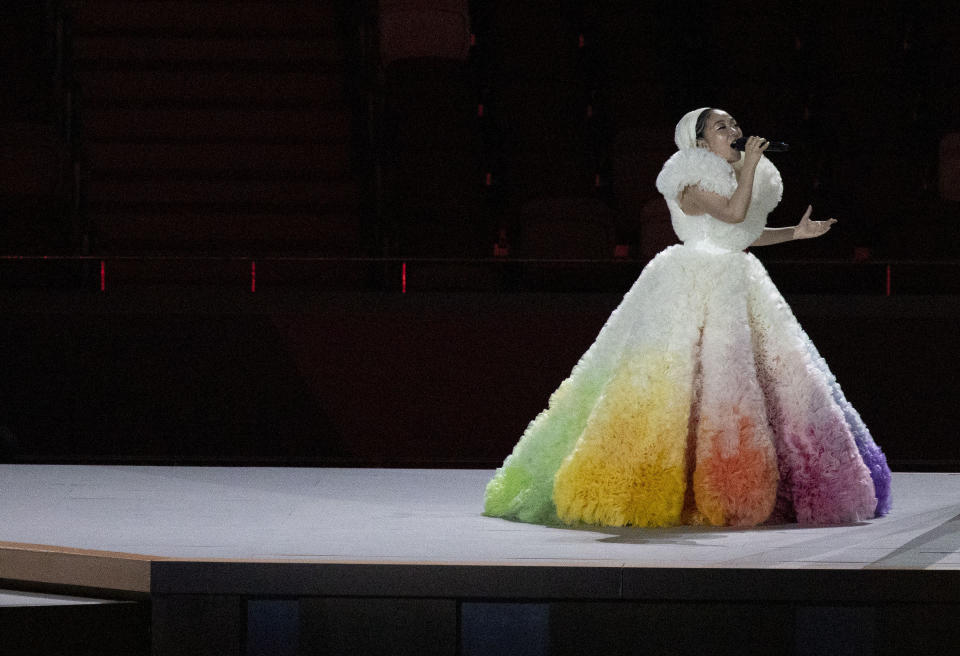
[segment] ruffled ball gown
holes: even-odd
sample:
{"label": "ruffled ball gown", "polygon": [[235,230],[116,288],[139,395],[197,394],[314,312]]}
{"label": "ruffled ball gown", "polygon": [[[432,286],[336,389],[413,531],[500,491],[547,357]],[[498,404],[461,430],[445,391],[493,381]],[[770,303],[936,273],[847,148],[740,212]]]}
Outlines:
{"label": "ruffled ball gown", "polygon": [[758,164],[749,211],[743,223],[729,224],[707,215],[684,215],[676,198],[691,183],[729,198],[738,186],[734,170],[726,161],[704,148],[678,150],[666,163],[656,181],[669,206],[674,229],[684,244],[666,248],[648,264],[592,344],[528,428],[486,488],[484,514],[533,523],[584,523],[613,526],[665,526],[683,524],[738,525],[796,521],[802,524],[844,524],[884,515],[891,507],[890,472],[884,456],[758,259],[742,251],[762,234],[768,214],[779,202],[783,191],[779,171],[764,157]]}

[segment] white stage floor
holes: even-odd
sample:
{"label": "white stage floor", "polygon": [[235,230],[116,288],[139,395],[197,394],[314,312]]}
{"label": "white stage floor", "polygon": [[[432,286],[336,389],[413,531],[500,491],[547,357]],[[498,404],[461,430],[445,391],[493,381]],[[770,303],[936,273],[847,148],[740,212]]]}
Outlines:
{"label": "white stage floor", "polygon": [[893,569],[960,570],[960,474],[894,474],[894,511],[887,517],[853,525],[807,528],[785,525],[745,529],[686,527],[656,529],[536,526],[481,516],[483,488],[492,470],[444,470],[4,465],[0,466],[0,578],[147,592],[150,588],[150,563],[177,561],[205,562],[214,561],[495,566],[534,565],[598,568]]}
{"label": "white stage floor", "polygon": [[744,529],[689,527],[654,529],[624,528],[557,528],[511,522],[480,515],[483,489],[491,470],[435,470],[4,465],[0,467],[0,541],[194,560],[220,559],[343,562],[382,562],[528,564],[535,562],[576,565],[738,567],[940,568],[960,569],[960,474],[894,474],[894,510],[889,516],[855,525],[807,528],[785,525]]}
{"label": "white stage floor", "polygon": [[[626,654],[654,634],[665,644],[676,644],[675,623],[715,627],[704,635],[726,635],[729,624],[759,632],[753,650],[744,650],[736,632],[718,653],[791,653],[790,644],[836,644],[855,639],[878,645],[904,644],[890,653],[954,653],[957,641],[950,627],[960,603],[960,474],[894,474],[894,511],[888,517],[848,526],[804,528],[784,525],[745,529],[686,527],[663,529],[561,528],[522,524],[481,516],[481,498],[490,470],[433,470],[2,465],[0,469],[0,590],[0,605],[38,605],[36,592],[102,599],[148,599],[155,653],[181,653],[199,643],[215,645],[204,653],[239,653],[251,619],[281,608],[324,649],[330,635],[365,635],[378,626],[371,644],[405,642],[436,647],[438,631],[447,636],[444,653],[456,653],[459,639],[502,631],[503,618],[517,615],[516,640],[526,639],[532,623],[577,654],[582,633],[566,626],[586,622],[616,645],[623,634]],[[695,648],[682,653],[703,653],[706,643],[691,635]]]}

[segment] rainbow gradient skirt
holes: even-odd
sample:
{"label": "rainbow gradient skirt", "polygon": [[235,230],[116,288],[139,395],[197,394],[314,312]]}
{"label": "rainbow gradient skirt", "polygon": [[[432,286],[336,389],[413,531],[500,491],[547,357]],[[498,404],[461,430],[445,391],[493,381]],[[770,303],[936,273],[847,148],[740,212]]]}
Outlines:
{"label": "rainbow gradient skirt", "polygon": [[887,514],[891,506],[890,473],[885,457],[757,258],[745,252],[712,252],[681,245],[669,247],[650,262],[571,373],[550,398],[548,406],[532,422],[486,488],[483,514],[532,523],[655,526],[686,524],[731,525],[796,522],[809,525],[850,523]]}

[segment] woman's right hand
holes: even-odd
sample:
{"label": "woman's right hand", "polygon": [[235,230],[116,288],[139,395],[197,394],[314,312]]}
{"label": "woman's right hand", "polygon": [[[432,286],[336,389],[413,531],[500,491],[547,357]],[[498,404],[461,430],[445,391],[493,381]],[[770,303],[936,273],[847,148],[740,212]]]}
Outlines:
{"label": "woman's right hand", "polygon": [[763,153],[770,145],[768,140],[758,136],[750,136],[747,140],[744,149],[744,165],[755,167],[763,155]]}

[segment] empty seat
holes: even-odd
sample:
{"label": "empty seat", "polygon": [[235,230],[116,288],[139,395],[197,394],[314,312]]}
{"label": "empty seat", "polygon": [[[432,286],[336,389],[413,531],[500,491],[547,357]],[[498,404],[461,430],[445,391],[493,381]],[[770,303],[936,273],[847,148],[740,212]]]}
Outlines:
{"label": "empty seat", "polygon": [[339,18],[337,2],[277,3],[243,1],[226,3],[215,2],[211,3],[192,0],[164,0],[145,3],[126,0],[95,0],[75,4],[75,21],[79,31],[86,34],[103,34],[127,31],[143,33],[174,32],[185,34],[203,33],[217,35],[229,33],[249,35],[280,34],[330,34],[336,32]]}
{"label": "empty seat", "polygon": [[380,36],[380,50],[382,62],[386,66],[395,61],[414,58],[438,58],[458,60],[466,60],[470,46],[470,22],[466,0],[381,0],[378,17]]}
{"label": "empty seat", "polygon": [[549,259],[610,259],[613,255],[613,235],[614,213],[606,204],[596,198],[583,198],[563,197],[538,199],[525,204],[520,210],[521,235],[520,239],[522,256]]}
{"label": "empty seat", "polygon": [[960,132],[951,132],[942,137],[939,148],[939,191],[942,198],[949,201],[960,202]]}

